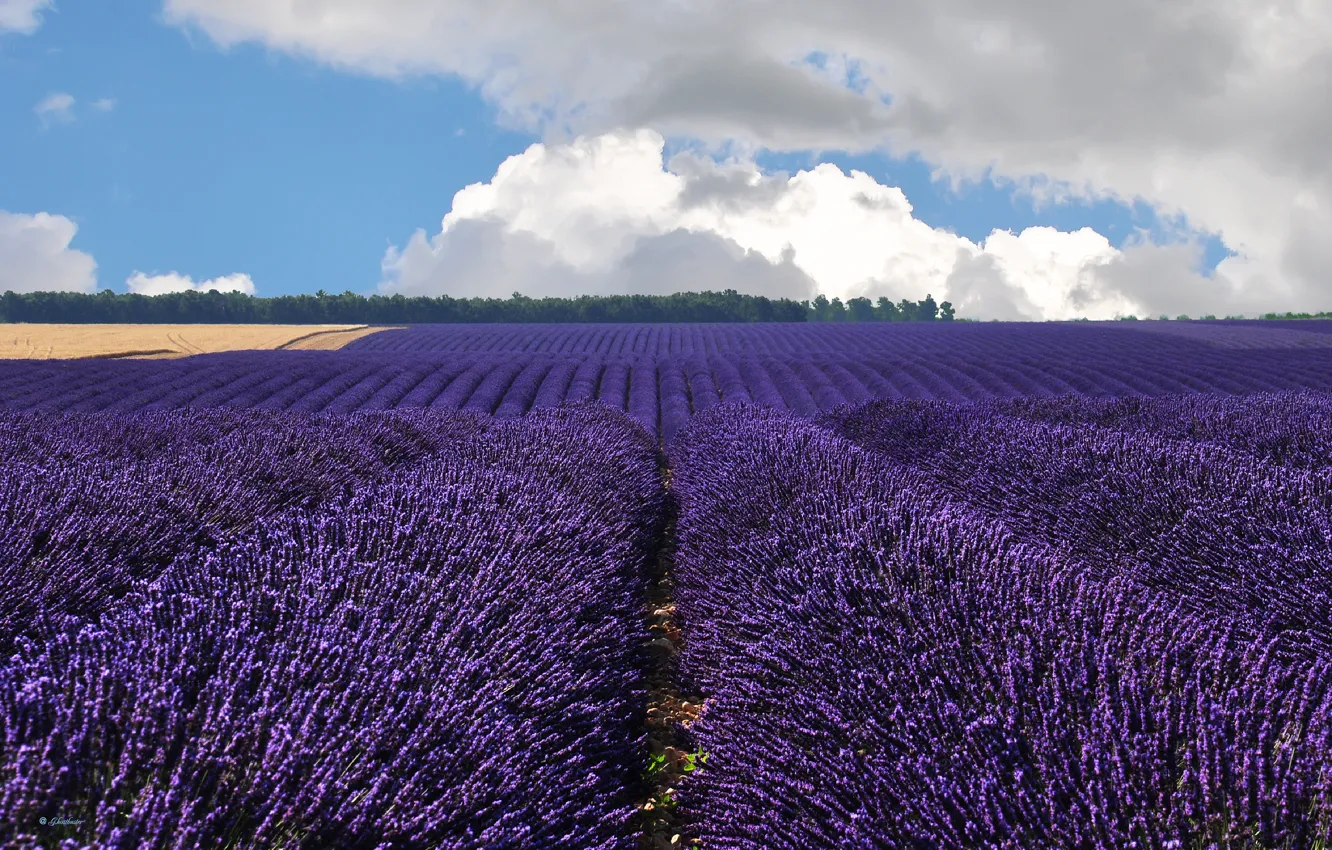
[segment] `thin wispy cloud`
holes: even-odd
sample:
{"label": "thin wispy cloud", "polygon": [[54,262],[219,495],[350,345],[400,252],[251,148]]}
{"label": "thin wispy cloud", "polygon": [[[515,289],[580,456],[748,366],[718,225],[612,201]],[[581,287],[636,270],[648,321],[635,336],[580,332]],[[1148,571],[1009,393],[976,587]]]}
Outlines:
{"label": "thin wispy cloud", "polygon": [[92,102],[91,107],[100,112],[111,112],[116,106],[118,101],[114,98],[104,97]]}
{"label": "thin wispy cloud", "polygon": [[34,32],[40,25],[41,21],[40,10],[51,8],[52,4],[51,0],[0,0],[0,32],[11,31],[27,34]]}
{"label": "thin wispy cloud", "polygon": [[68,93],[60,92],[51,94],[37,104],[34,111],[44,127],[57,122],[66,122],[74,120],[73,107],[76,99]]}

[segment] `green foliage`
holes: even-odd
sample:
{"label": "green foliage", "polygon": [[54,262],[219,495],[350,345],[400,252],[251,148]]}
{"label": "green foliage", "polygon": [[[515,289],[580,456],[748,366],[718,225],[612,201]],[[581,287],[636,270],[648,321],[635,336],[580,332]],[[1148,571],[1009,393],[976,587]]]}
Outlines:
{"label": "green foliage", "polygon": [[650,755],[647,768],[645,772],[645,777],[649,779],[659,774],[666,767],[667,759],[665,753],[660,754]]}
{"label": "green foliage", "polygon": [[1284,313],[1265,313],[1260,318],[1269,320],[1280,319],[1321,319],[1332,318],[1332,312],[1318,312],[1314,313],[1304,312],[1299,313],[1288,312]]}
{"label": "green foliage", "polygon": [[[681,770],[684,773],[691,773],[707,764],[708,753],[701,748],[692,753],[683,754]],[[650,780],[660,775],[667,765],[669,757],[664,753],[649,756],[647,768],[644,773],[644,778]]]}
{"label": "green foliage", "polygon": [[936,303],[928,293],[923,301],[915,302],[903,299],[894,305],[886,296],[880,296],[873,305],[867,297],[851,298],[845,304],[837,297],[830,301],[823,295],[817,296],[809,305],[808,321],[819,322],[889,322],[912,321],[955,321],[955,311],[950,302]]}
{"label": "green foliage", "polygon": [[[260,298],[239,293],[189,292],[150,296],[116,293],[105,288],[96,294],[63,292],[5,293],[0,296],[0,322],[118,323],[357,324],[472,323],[524,322],[539,323],[663,322],[823,322],[969,321],[957,317],[950,301],[936,304],[931,294],[918,302],[903,299],[895,304],[886,297],[839,299],[820,295],[808,302],[739,294],[736,290],[677,293],[663,296],[623,295],[533,299],[516,292],[508,299],[359,295],[348,291],[336,296],[321,289],[314,293]],[[1267,320],[1332,319],[1332,312],[1270,312],[1259,317]],[[1118,316],[1119,321],[1138,321],[1138,316]],[[1216,320],[1214,313],[1200,316],[1199,321]],[[1174,318],[1189,322],[1187,313]]]}
{"label": "green foliage", "polygon": [[695,752],[684,755],[684,764],[681,770],[685,773],[690,773],[706,765],[708,753],[700,748]]}
{"label": "green foliage", "polygon": [[856,322],[871,322],[876,320],[874,305],[869,298],[862,297],[848,299],[846,306],[849,320]]}
{"label": "green foliage", "polygon": [[96,295],[66,292],[6,293],[0,297],[0,322],[119,323],[190,323],[381,324],[530,322],[537,323],[646,322],[805,322],[809,309],[808,303],[740,294],[734,290],[678,293],[663,296],[623,295],[533,299],[516,293],[509,299],[484,298],[462,299],[372,295],[368,297],[349,292],[334,296],[326,292],[261,298],[238,293],[188,292],[149,296],[103,291]]}
{"label": "green foliage", "polygon": [[931,295],[917,303],[904,299],[896,304],[881,296],[875,306],[864,296],[843,301],[821,295],[810,302],[738,294],[735,290],[678,293],[663,296],[623,295],[533,299],[515,292],[509,299],[484,298],[462,299],[372,295],[368,297],[349,292],[334,296],[321,289],[315,293],[261,298],[233,292],[188,292],[149,296],[101,291],[95,295],[67,292],[4,293],[0,298],[0,322],[63,323],[380,324],[529,322],[534,323],[666,322],[955,321],[953,306],[946,301],[936,306]]}
{"label": "green foliage", "polygon": [[897,306],[885,296],[880,296],[877,301],[877,305],[875,309],[875,319],[878,321],[897,321],[899,316]]}
{"label": "green foliage", "polygon": [[937,321],[939,308],[931,295],[927,294],[926,298],[916,305],[916,316],[918,320],[925,321]]}

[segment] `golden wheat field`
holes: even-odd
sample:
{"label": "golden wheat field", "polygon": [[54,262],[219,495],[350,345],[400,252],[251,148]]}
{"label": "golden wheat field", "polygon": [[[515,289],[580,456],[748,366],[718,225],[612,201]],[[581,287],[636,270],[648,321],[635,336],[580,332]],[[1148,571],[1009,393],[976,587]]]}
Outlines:
{"label": "golden wheat field", "polygon": [[310,349],[327,350],[337,349],[353,340],[386,328],[360,325],[157,324],[34,324],[0,324],[0,359],[135,358],[167,358],[236,350]]}

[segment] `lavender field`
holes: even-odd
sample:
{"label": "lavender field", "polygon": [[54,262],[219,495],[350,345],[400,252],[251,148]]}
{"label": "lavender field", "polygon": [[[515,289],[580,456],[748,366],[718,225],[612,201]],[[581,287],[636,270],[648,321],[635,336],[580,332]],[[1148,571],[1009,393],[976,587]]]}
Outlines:
{"label": "lavender field", "polygon": [[1032,325],[421,326],[369,335],[342,351],[237,352],[164,361],[0,361],[0,845],[20,847],[555,848],[1317,848],[1332,842],[1332,336],[1318,323],[1141,322]]}
{"label": "lavender field", "polygon": [[944,409],[903,411],[889,402],[822,427],[782,412],[726,407],[707,413],[674,446],[680,514],[677,600],[686,631],[680,675],[716,702],[690,732],[710,761],[681,798],[713,848],[917,847],[1320,847],[1332,836],[1332,649],[1328,641],[1332,494],[1325,464],[1314,473],[1199,441],[1020,427],[982,418],[975,430],[1008,435],[1000,446],[956,440],[968,416]]}
{"label": "lavender field", "polygon": [[[0,827],[4,845],[123,847],[625,847],[641,786],[648,654],[642,643],[639,601],[665,502],[652,444],[617,414],[596,408],[542,413],[517,427],[458,412],[317,421],[245,414],[74,419],[45,423],[45,454],[6,461],[105,485],[82,492],[29,494],[7,474],[5,596],[21,593],[29,604],[6,622],[11,649],[0,672]],[[134,494],[144,488],[158,515],[179,517],[178,535],[136,524]],[[268,442],[242,450],[234,435],[256,431]],[[79,820],[53,834],[40,818]],[[174,483],[153,480],[176,466],[185,468]],[[28,418],[4,424],[21,432],[35,427]]]}
{"label": "lavender field", "polygon": [[1124,322],[1055,324],[745,325],[499,325],[418,326],[368,335],[340,351],[230,352],[173,360],[0,362],[0,410],[95,411],[215,407],[336,413],[409,408],[463,409],[507,419],[564,403],[594,400],[627,414],[664,442],[670,442],[690,417],[722,402],[748,402],[809,416],[844,405],[883,399],[921,399],[953,402],[1070,395],[1106,397],[1201,393],[1223,395],[1302,389],[1332,390],[1332,333],[1216,323]]}

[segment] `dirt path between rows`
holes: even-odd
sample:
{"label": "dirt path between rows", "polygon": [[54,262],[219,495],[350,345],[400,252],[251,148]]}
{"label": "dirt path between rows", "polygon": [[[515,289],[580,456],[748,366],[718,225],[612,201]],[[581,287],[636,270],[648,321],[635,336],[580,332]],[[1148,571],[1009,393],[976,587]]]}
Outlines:
{"label": "dirt path between rows", "polygon": [[646,850],[677,850],[702,843],[676,807],[675,793],[686,774],[704,767],[698,754],[688,752],[684,743],[688,730],[706,709],[706,702],[701,696],[684,694],[679,690],[678,657],[684,641],[684,624],[673,601],[676,505],[671,489],[671,471],[663,462],[661,475],[668,494],[667,518],[653,573],[647,589],[644,613],[651,638],[649,645],[653,662],[648,674],[649,702],[646,722],[650,760],[646,776],[650,794],[639,804],[642,832],[640,846]]}

